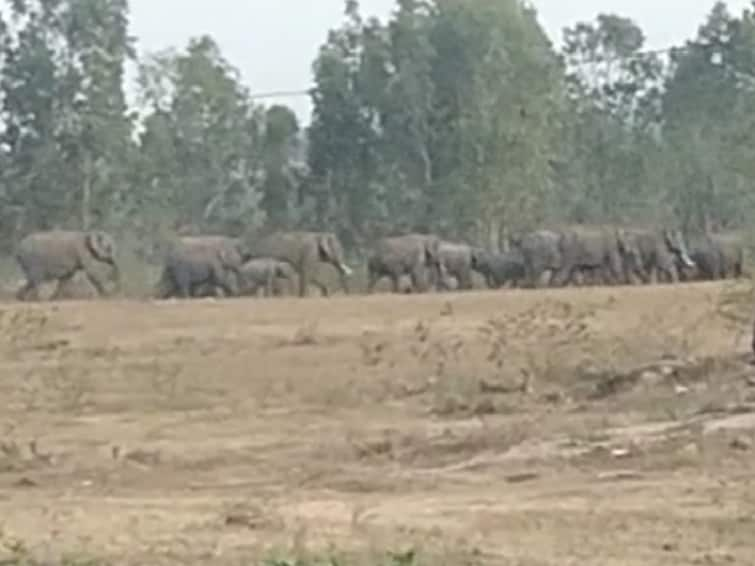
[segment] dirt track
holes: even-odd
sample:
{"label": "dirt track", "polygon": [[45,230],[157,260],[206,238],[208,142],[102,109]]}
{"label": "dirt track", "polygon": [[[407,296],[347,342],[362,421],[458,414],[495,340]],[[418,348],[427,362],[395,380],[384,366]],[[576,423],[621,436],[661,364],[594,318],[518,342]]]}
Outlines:
{"label": "dirt track", "polygon": [[0,398],[3,408],[0,453],[0,518],[6,547],[18,540],[41,557],[78,550],[120,564],[246,564],[250,558],[327,550],[329,545],[362,558],[415,547],[429,564],[595,565],[752,564],[755,553],[755,371],[748,366],[749,328],[717,314],[724,288],[718,284],[651,288],[493,292],[445,295],[252,300],[183,303],[95,302],[0,306]]}

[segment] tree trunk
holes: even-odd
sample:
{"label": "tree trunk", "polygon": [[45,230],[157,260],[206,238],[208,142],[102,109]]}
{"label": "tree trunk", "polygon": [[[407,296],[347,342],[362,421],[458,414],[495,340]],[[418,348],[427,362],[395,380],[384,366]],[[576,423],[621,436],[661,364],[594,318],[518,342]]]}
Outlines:
{"label": "tree trunk", "polygon": [[89,230],[91,226],[91,206],[93,179],[94,175],[93,167],[93,163],[90,153],[86,152],[84,160],[84,178],[82,186],[81,213],[81,226],[83,230]]}

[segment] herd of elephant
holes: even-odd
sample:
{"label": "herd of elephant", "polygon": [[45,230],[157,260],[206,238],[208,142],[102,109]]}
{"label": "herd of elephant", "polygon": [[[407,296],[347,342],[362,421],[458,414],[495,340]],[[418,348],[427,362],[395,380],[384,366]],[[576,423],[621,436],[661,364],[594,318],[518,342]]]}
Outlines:
{"label": "herd of elephant", "polygon": [[[434,234],[414,233],[378,239],[367,258],[367,292],[372,292],[380,279],[389,278],[393,292],[422,292],[430,290],[471,289],[475,271],[489,288],[560,286],[572,284],[621,284],[719,279],[743,276],[744,243],[733,234],[706,234],[689,246],[680,230],[578,225],[556,230],[542,229],[511,236],[508,251],[496,253],[463,243],[446,241]],[[212,296],[273,295],[282,294],[281,281],[301,297],[306,295],[309,283],[318,286],[326,296],[329,290],[313,276],[319,263],[331,264],[338,273],[343,291],[348,293],[353,269],[347,265],[340,240],[333,232],[289,231],[272,233],[253,242],[220,235],[188,236],[175,239],[164,254],[161,274],[153,295],[158,299]],[[116,292],[122,287],[116,241],[105,231],[52,231],[31,233],[19,242],[15,256],[27,279],[17,294],[18,300],[38,300],[42,283],[58,282],[52,299],[58,298],[62,288],[82,271],[99,295],[109,294],[107,278]]]}

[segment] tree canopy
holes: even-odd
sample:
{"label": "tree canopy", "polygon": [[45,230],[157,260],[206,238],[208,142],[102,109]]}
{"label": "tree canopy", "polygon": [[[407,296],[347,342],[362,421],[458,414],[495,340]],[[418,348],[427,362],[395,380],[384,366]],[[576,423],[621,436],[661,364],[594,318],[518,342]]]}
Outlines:
{"label": "tree canopy", "polygon": [[[388,21],[364,17],[356,0],[345,0],[342,24],[329,32],[312,61],[312,122],[304,125],[286,105],[259,105],[212,37],[199,35],[183,45],[136,59],[127,0],[14,0],[0,23],[0,219],[6,248],[30,230],[58,227],[102,227],[147,238],[159,231],[182,229],[237,233],[274,228],[326,228],[336,230],[348,247],[364,248],[376,237],[408,230],[428,230],[498,248],[507,233],[557,222],[674,222],[691,231],[711,223],[724,228],[745,225],[754,212],[755,6],[734,15],[719,1],[689,41],[662,52],[648,50],[642,27],[620,14],[602,14],[564,30],[560,46],[548,39],[531,4],[523,1],[398,0]],[[138,66],[138,103],[130,109],[124,95],[124,69],[131,60]]]}

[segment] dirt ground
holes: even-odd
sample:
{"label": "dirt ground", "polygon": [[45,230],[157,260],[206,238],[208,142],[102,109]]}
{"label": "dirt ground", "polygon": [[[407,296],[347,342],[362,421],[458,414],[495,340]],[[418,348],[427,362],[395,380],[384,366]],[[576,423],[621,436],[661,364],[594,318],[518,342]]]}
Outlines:
{"label": "dirt ground", "polygon": [[425,295],[167,302],[135,301],[87,301],[38,304],[0,303],[0,535],[3,554],[26,553],[49,560],[72,552],[115,564],[250,564],[272,557],[347,556],[357,564],[386,564],[386,553],[416,551],[418,564],[451,564],[643,566],[755,564],[755,369],[749,365],[750,303],[730,303],[731,283],[634,288],[480,292]]}

